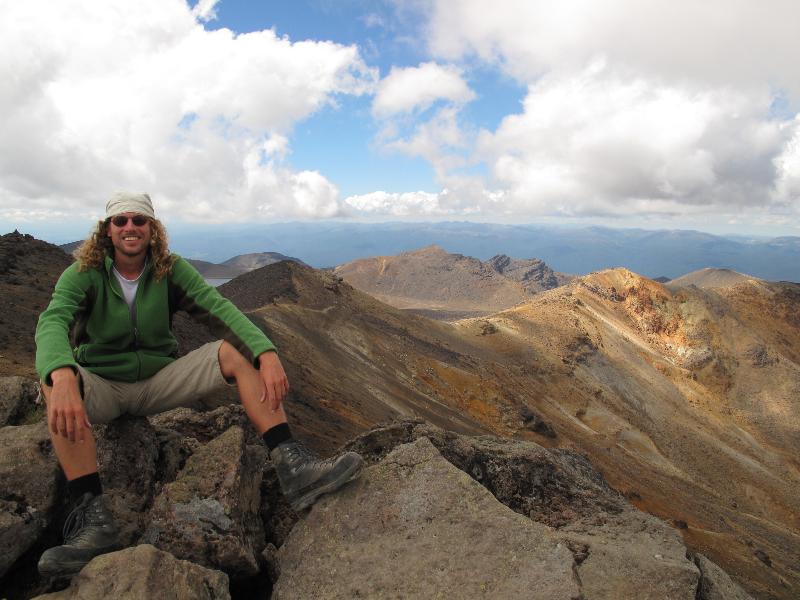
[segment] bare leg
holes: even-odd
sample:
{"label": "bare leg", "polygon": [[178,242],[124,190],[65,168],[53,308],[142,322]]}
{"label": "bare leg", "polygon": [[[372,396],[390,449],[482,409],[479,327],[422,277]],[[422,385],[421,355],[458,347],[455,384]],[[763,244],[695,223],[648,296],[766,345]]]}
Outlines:
{"label": "bare leg", "polygon": [[[50,435],[56,455],[68,481],[71,481],[79,477],[93,473],[98,471],[96,443],[91,430],[87,428],[83,442],[76,441],[72,442],[66,437],[50,431]],[[41,384],[46,403],[50,401],[51,387]]]}
{"label": "bare leg", "polygon": [[275,426],[287,422],[282,403],[275,412],[271,412],[268,401],[262,400],[264,387],[259,371],[247,360],[228,342],[223,342],[220,347],[219,354],[219,360],[222,373],[226,378],[234,378],[237,383],[240,400],[249,418],[260,435]]}

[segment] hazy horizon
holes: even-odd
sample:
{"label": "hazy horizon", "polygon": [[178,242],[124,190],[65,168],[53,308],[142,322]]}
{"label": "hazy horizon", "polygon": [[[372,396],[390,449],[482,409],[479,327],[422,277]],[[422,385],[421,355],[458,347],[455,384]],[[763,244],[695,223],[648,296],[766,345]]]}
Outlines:
{"label": "hazy horizon", "polygon": [[[295,222],[230,227],[211,226],[169,229],[170,245],[173,251],[187,258],[219,263],[242,254],[274,252],[299,259],[316,268],[326,268],[373,256],[390,256],[435,244],[449,252],[486,260],[501,253],[519,259],[539,258],[557,271],[578,275],[614,267],[624,267],[647,277],[677,277],[702,268],[724,268],[770,280],[800,281],[800,236],[773,237],[732,235],[721,236],[694,230],[652,230],[640,228],[614,228],[599,226],[476,223],[467,221],[354,223],[345,221]],[[79,242],[82,236],[58,243]],[[55,243],[55,239],[39,238]]]}

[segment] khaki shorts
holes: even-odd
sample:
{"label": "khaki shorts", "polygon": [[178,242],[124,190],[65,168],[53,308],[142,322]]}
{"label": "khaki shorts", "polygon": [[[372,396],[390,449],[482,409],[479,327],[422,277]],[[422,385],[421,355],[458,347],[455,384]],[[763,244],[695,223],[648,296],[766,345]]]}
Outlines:
{"label": "khaki shorts", "polygon": [[105,379],[78,366],[82,383],[84,406],[91,424],[105,424],[122,415],[146,416],[163,412],[180,407],[207,410],[235,401],[231,391],[236,385],[227,382],[221,371],[218,355],[222,340],[206,344],[171,363],[149,379],[132,383],[121,382]]}

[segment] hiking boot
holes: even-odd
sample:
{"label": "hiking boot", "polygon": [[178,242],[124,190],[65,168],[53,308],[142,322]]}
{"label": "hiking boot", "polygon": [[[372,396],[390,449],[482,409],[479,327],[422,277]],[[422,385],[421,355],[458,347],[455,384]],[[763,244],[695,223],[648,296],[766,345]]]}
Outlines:
{"label": "hiking boot", "polygon": [[42,576],[54,578],[70,576],[78,572],[94,557],[119,549],[118,531],[104,502],[102,496],[95,496],[88,492],[80,498],[78,503],[68,516],[63,527],[64,544],[47,550],[42,555],[38,564],[38,570]]}
{"label": "hiking boot", "polygon": [[334,491],[358,475],[363,465],[363,459],[356,452],[348,452],[333,458],[321,460],[299,443],[293,440],[279,445],[271,451],[270,455],[278,476],[282,491],[294,510],[298,512],[312,505],[320,495]]}

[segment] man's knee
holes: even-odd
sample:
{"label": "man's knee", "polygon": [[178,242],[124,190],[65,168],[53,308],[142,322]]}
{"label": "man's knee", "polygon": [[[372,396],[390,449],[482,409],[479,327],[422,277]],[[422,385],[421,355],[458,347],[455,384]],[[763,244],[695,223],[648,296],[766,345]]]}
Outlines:
{"label": "man's knee", "polygon": [[241,370],[251,366],[249,362],[233,345],[226,341],[223,341],[219,349],[218,355],[220,367],[223,375],[227,378],[235,377]]}

